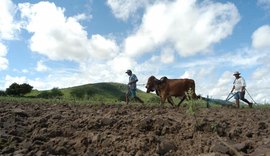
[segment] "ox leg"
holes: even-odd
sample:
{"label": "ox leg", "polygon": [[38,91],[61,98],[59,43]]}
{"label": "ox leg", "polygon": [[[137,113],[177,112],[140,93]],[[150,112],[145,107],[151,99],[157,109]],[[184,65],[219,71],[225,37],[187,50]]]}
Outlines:
{"label": "ox leg", "polygon": [[164,96],[160,96],[160,101],[162,106],[164,106],[164,105],[166,98]]}
{"label": "ox leg", "polygon": [[167,99],[169,103],[173,106],[175,105],[173,100],[172,97],[168,97]]}
{"label": "ox leg", "polygon": [[178,104],[178,108],[182,102],[186,99],[186,96],[184,96],[180,101]]}

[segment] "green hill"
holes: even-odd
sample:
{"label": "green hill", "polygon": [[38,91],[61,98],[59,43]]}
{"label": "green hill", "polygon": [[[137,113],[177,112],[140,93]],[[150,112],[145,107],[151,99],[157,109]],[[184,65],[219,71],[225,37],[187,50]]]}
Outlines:
{"label": "green hill", "polygon": [[[72,87],[60,89],[60,91],[64,94],[63,97],[65,99],[87,100],[91,101],[106,102],[118,102],[125,101],[125,95],[128,89],[127,85],[119,83],[96,83],[92,84],[87,84],[79,86]],[[155,94],[151,94],[138,90],[136,95],[146,102],[159,102],[159,98]],[[30,96],[35,96],[41,93],[43,91],[39,91],[35,90],[31,92]]]}

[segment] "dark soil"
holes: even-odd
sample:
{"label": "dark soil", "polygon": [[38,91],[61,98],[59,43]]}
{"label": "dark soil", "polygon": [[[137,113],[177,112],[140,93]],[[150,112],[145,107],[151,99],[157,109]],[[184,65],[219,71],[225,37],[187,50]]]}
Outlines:
{"label": "dark soil", "polygon": [[270,109],[252,109],[244,108],[240,109],[230,108],[202,108],[196,112],[196,120],[193,116],[186,113],[187,108],[181,107],[177,108],[149,107],[137,105],[90,105],[86,106],[55,104],[6,103],[0,101],[0,155],[85,155],[89,156],[102,155],[137,156],[152,155],[179,155],[188,156],[199,155],[203,156],[236,155],[256,156],[261,155],[270,155]]}

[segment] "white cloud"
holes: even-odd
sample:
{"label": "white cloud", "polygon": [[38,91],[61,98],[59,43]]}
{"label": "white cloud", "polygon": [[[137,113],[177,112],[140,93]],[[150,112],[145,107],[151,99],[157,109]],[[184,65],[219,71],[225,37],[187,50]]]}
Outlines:
{"label": "white cloud", "polygon": [[65,88],[73,86],[85,84],[89,83],[89,81],[87,81],[85,77],[79,77],[82,75],[78,75],[78,72],[72,71],[67,71],[67,69],[63,70],[64,69],[60,69],[54,71],[46,77],[38,78],[34,78],[32,79],[25,76],[16,76],[6,75],[4,79],[4,88],[8,88],[11,84],[15,82],[19,84],[27,83],[34,87],[34,89],[43,90],[48,90],[54,88],[54,87]]}
{"label": "white cloud", "polygon": [[82,20],[92,19],[92,16],[90,15],[88,16],[84,14],[80,14],[73,17],[73,18],[77,20],[78,21],[82,21],[80,20],[84,21]]}
{"label": "white cloud", "polygon": [[226,97],[230,92],[232,88],[234,77],[233,78],[232,72],[226,71],[219,77],[219,79],[217,81],[208,85],[209,89],[209,90],[205,92],[209,94],[208,95],[215,97],[219,97],[225,100]]}
{"label": "white cloud", "polygon": [[14,21],[13,17],[16,12],[16,7],[12,2],[11,0],[1,0],[0,3],[0,11],[1,9],[0,18],[0,40],[11,40],[16,38],[18,30],[19,30],[20,26],[19,24]]}
{"label": "white cloud", "polygon": [[202,57],[204,58],[202,60],[200,56],[198,59],[192,59],[192,61],[188,60],[190,59],[182,58],[184,59],[178,62],[180,63],[174,63],[173,65],[174,67],[189,68],[203,67],[206,69],[210,69],[213,67],[219,67],[236,68],[236,67],[241,68],[250,68],[264,63],[268,59],[264,60],[267,56],[269,54],[261,52],[248,48],[242,48],[234,51],[233,52],[217,53],[214,55]]}
{"label": "white cloud", "polygon": [[129,69],[133,68],[136,64],[136,62],[130,58],[125,56],[120,56],[116,57],[112,60],[108,62],[108,66],[112,68],[111,69],[115,72],[119,73],[123,73],[126,72],[127,69]]}
{"label": "white cloud", "polygon": [[147,10],[143,17],[142,22],[137,32],[125,39],[124,46],[124,50],[128,55],[133,56],[141,55],[165,44],[171,45],[181,56],[187,56],[202,52],[209,50],[213,44],[218,42],[230,35],[235,25],[240,20],[239,14],[235,6],[230,3],[211,3],[208,1],[204,3],[200,3],[195,0],[177,0],[173,2],[163,2],[157,3],[147,8]]}
{"label": "white cloud", "polygon": [[183,75],[180,76],[180,78],[191,78],[191,80],[194,76],[194,72],[190,71],[185,71]]}
{"label": "white cloud", "polygon": [[129,17],[134,15],[138,10],[139,9],[147,6],[148,3],[154,0],[107,0],[107,5],[111,8],[113,13],[115,16],[116,17],[123,20],[127,20]]}
{"label": "white cloud", "polygon": [[7,49],[5,45],[0,42],[0,57],[5,57],[7,53]]}
{"label": "white cloud", "polygon": [[264,80],[265,75],[268,75],[269,71],[268,68],[269,70],[269,66],[266,66],[266,68],[261,68],[261,67],[255,70],[253,74],[252,75],[252,79],[255,79],[261,81],[261,80],[264,81],[263,78]]}
{"label": "white cloud", "polygon": [[1,0],[0,3],[0,11],[1,9],[0,18],[0,70],[4,70],[8,68],[8,60],[6,57],[7,51],[7,47],[1,42],[4,40],[11,40],[16,39],[17,35],[18,32],[20,28],[20,24],[15,22],[13,17],[15,14],[17,10],[16,11],[16,6],[13,4],[11,0]]}
{"label": "white cloud", "polygon": [[270,48],[270,25],[264,25],[262,26],[255,31],[252,36],[252,46],[257,49],[265,49]]}
{"label": "white cloud", "polygon": [[7,50],[5,45],[3,45],[0,41],[0,71],[3,70],[7,69],[8,65],[8,60],[6,58]]}
{"label": "white cloud", "polygon": [[24,69],[23,68],[22,73],[29,73],[29,70],[28,69]]}
{"label": "white cloud", "polygon": [[141,65],[137,64],[137,62],[131,58],[123,55],[119,55],[106,62],[101,62],[97,63],[96,61],[86,62],[80,66],[80,70],[82,75],[84,75],[87,79],[87,81],[92,83],[95,82],[114,82],[127,83],[128,79],[127,74],[125,73],[127,69],[130,69],[135,72],[139,72],[138,74],[143,75],[138,71],[142,70],[140,69]]}
{"label": "white cloud", "polygon": [[[269,71],[270,65],[269,63],[258,67],[258,68],[254,70],[249,81],[250,82],[247,87],[248,91],[251,95],[251,96],[256,102],[263,103],[270,103],[270,96],[269,98],[270,87],[268,87],[268,85],[270,82],[269,78],[270,74]],[[269,56],[268,59],[269,61]],[[247,96],[249,96],[248,94]]]}
{"label": "white cloud", "polygon": [[116,56],[116,55],[119,51],[119,49],[115,41],[114,40],[106,39],[100,35],[93,35],[89,43],[89,51],[93,52],[92,55],[93,56],[100,59],[107,58],[112,58]]}
{"label": "white cloud", "polygon": [[3,70],[7,69],[8,65],[8,60],[4,57],[0,57],[0,71]]}
{"label": "white cloud", "polygon": [[37,64],[36,71],[41,72],[47,71],[48,69],[48,68],[44,63],[43,61],[38,61]]}
{"label": "white cloud", "polygon": [[37,52],[48,57],[53,60],[70,60],[74,61],[81,62],[88,59],[92,57],[100,59],[109,59],[113,56],[118,52],[118,48],[115,42],[111,39],[107,39],[99,35],[93,35],[91,39],[86,38],[88,35],[84,28],[78,21],[79,20],[85,19],[86,16],[82,14],[74,17],[65,17],[64,12],[65,10],[57,6],[53,3],[47,2],[40,2],[36,4],[23,3],[18,5],[21,11],[22,18],[23,18],[27,21],[25,24],[25,29],[34,34],[32,35],[30,42],[30,47],[32,51]]}
{"label": "white cloud", "polygon": [[[258,5],[266,9],[269,9],[270,9],[270,0],[257,0]],[[269,10],[269,11],[270,11],[270,10]]]}
{"label": "white cloud", "polygon": [[161,62],[167,64],[172,63],[174,60],[174,51],[173,50],[169,48],[164,48],[166,49],[162,50],[161,55]]}

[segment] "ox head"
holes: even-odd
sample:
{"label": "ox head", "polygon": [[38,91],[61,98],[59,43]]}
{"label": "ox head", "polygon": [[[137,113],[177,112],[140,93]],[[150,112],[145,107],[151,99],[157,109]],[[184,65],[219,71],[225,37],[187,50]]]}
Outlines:
{"label": "ox head", "polygon": [[146,86],[147,90],[146,92],[148,93],[151,92],[155,91],[158,83],[161,81],[157,79],[153,76],[150,76],[148,79]]}

